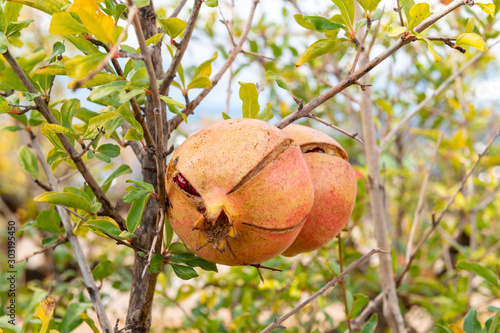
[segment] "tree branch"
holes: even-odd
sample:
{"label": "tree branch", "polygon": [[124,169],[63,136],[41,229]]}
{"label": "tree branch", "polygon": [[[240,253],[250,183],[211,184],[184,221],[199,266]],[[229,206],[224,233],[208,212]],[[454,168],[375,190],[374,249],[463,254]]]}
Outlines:
{"label": "tree branch", "polygon": [[[69,156],[73,161],[76,167],[80,172],[96,197],[102,204],[104,213],[113,218],[118,224],[122,230],[126,230],[126,225],[125,221],[116,208],[111,203],[102,190],[95,179],[92,175],[74,147],[68,138],[64,135],[60,133],[56,134],[66,150]],[[28,77],[8,50],[3,55],[9,64],[26,88],[29,93],[36,93],[36,91]],[[46,101],[41,97],[35,97],[35,102],[39,111],[50,124],[58,124],[56,119],[49,109]]]}
{"label": "tree branch", "polygon": [[359,266],[368,259],[368,258],[377,253],[387,253],[379,249],[373,249],[364,255],[359,259],[353,263],[348,267],[340,274],[328,283],[318,291],[303,302],[298,305],[282,317],[276,317],[272,324],[265,328],[261,333],[267,333],[271,332],[274,328],[285,328],[280,324],[305,307],[307,305],[327,291],[330,288],[336,285],[341,279],[355,268]]}
{"label": "tree branch", "polygon": [[325,125],[330,127],[347,136],[359,142],[364,145],[364,142],[358,137],[358,133],[356,133],[352,134],[334,125],[324,121],[320,118],[314,115],[310,114],[308,114],[307,117],[311,119],[313,119]]}
{"label": "tree branch", "polygon": [[[404,46],[416,40],[415,36],[410,35],[406,38],[401,37],[383,52],[363,66],[351,75],[345,78],[335,86],[305,105],[300,109],[297,110],[275,125],[279,128],[283,128],[295,121],[305,116],[316,108],[348,87],[354,84],[363,76],[399,49]],[[421,22],[414,30],[419,33],[431,26],[440,19],[459,7],[469,3],[469,0],[455,0],[448,5]]]}
{"label": "tree branch", "polygon": [[160,89],[159,90],[162,95],[168,96],[170,86],[175,77],[178,68],[191,38],[195,25],[197,19],[200,11],[201,6],[203,2],[202,0],[195,0],[195,2],[191,14],[184,31],[184,35],[177,49],[170,65],[160,85]]}
{"label": "tree branch", "polygon": [[[112,333],[113,329],[106,314],[99,294],[99,290],[92,275],[91,271],[78,239],[72,232],[73,228],[72,224],[66,211],[58,205],[56,207],[61,218],[62,224],[66,232],[66,237],[72,246],[75,257],[77,261],[85,283],[85,286],[89,294],[102,329],[106,333]],[[30,131],[30,139],[35,151],[37,159],[39,160],[45,173],[52,191],[58,191],[58,183],[56,178],[50,167],[47,163],[41,148],[34,134]]]}

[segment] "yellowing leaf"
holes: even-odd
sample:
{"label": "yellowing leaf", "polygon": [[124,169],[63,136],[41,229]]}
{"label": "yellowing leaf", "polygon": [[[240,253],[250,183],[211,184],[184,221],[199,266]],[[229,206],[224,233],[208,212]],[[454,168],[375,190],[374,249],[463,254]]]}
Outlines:
{"label": "yellowing leaf", "polygon": [[425,3],[417,3],[411,8],[410,13],[411,19],[409,25],[408,23],[408,27],[411,31],[412,30],[420,23],[424,20],[431,15],[430,8],[429,4]]}
{"label": "yellowing leaf", "polygon": [[67,12],[57,12],[52,15],[52,17],[49,29],[49,33],[57,35],[74,35],[88,32],[88,30]]}
{"label": "yellowing leaf", "polygon": [[106,54],[98,53],[100,54],[95,54],[87,56],[78,55],[70,59],[65,62],[64,66],[66,70],[66,74],[70,77],[80,79],[84,77],[91,71],[96,68],[101,61],[105,58]]}
{"label": "yellowing leaf", "polygon": [[472,33],[474,29],[475,20],[474,17],[470,17],[472,18],[469,18],[466,26],[465,33]]}
{"label": "yellowing leaf", "polygon": [[406,27],[395,24],[391,24],[388,28],[388,35],[391,37],[397,37],[406,32],[409,32],[409,29]]}
{"label": "yellowing leaf", "polygon": [[480,36],[474,33],[464,33],[460,35],[459,35],[456,40],[456,45],[463,46],[470,46],[475,48],[481,51],[486,53],[488,50],[487,44],[484,41]]}
{"label": "yellowing leaf", "polygon": [[335,39],[337,40],[329,39],[322,39],[315,42],[307,48],[304,52],[299,58],[296,63],[297,67],[311,60],[320,56],[331,52],[340,46],[346,39]]}
{"label": "yellowing leaf", "polygon": [[64,61],[58,61],[46,66],[44,66],[37,68],[34,72],[35,74],[46,75],[66,75],[66,70],[64,66]]}
{"label": "yellowing leaf", "polygon": [[186,25],[186,24],[183,20],[173,17],[175,18],[160,19],[160,23],[161,23],[165,31],[172,39],[178,36],[185,29]]}
{"label": "yellowing leaf", "polygon": [[12,0],[12,2],[16,2],[39,10],[51,15],[56,12],[60,11],[62,7],[70,3],[69,1],[65,0]]}
{"label": "yellowing leaf", "polygon": [[188,89],[203,88],[211,87],[212,85],[211,81],[210,80],[207,76],[200,76],[198,77],[197,77],[190,82],[187,87]]}
{"label": "yellowing leaf", "polygon": [[115,26],[113,18],[101,11],[96,0],[74,0],[73,4],[70,8],[70,12],[76,13],[87,30],[98,39],[104,42],[114,44],[116,36],[115,33]]}
{"label": "yellowing leaf", "polygon": [[255,119],[260,111],[260,107],[258,101],[258,92],[255,84],[249,83],[239,82],[240,86],[239,95],[241,100],[243,101],[242,112],[244,118],[250,118]]}
{"label": "yellowing leaf", "polygon": [[437,63],[441,61],[441,57],[438,55],[434,49],[433,42],[428,39],[415,32],[414,33],[417,37],[419,40],[423,40],[427,43],[428,47],[429,50],[434,57],[436,63]]}
{"label": "yellowing leaf", "polygon": [[479,6],[485,13],[492,16],[492,18],[494,18],[495,12],[495,5],[491,3],[486,4],[482,3],[475,2],[474,4]]}
{"label": "yellowing leaf", "polygon": [[[122,77],[118,75],[107,73],[103,73],[95,75],[92,79],[91,79],[87,81],[82,85],[78,88],[88,88],[92,87],[99,86],[122,79]],[[74,85],[77,80],[75,80],[69,83],[67,88],[72,89]]]}
{"label": "yellowing leaf", "polygon": [[47,297],[46,299],[41,301],[34,315],[35,317],[39,318],[42,324],[42,326],[39,332],[40,333],[46,333],[49,325],[50,319],[52,316],[56,305],[55,300],[51,297]]}

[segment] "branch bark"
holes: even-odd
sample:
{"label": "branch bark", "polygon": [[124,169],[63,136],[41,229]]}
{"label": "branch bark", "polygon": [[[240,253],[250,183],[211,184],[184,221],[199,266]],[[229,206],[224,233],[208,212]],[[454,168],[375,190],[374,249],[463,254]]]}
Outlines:
{"label": "branch bark", "polygon": [[[372,107],[371,90],[368,86],[365,91],[361,92],[361,113],[363,137],[365,141],[365,158],[368,168],[368,172],[370,204],[376,239],[378,247],[386,251],[390,251],[389,238],[385,211],[384,196],[384,190],[381,179],[379,153],[376,138],[376,129]],[[391,256],[382,256],[380,259],[380,281],[384,295],[384,316],[391,329],[391,332],[400,333],[406,332],[404,324],[404,320],[400,310],[399,305],[394,278],[394,273],[392,269],[392,261]],[[368,63],[368,54],[361,58],[361,63]]]}

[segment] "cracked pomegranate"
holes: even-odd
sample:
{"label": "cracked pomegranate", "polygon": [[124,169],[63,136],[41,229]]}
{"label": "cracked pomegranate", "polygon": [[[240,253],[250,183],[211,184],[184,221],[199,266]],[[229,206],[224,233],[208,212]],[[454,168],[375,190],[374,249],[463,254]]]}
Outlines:
{"label": "cracked pomegranate", "polygon": [[313,203],[313,188],[305,160],[299,147],[295,145],[290,137],[275,127],[263,121],[251,119],[231,119],[208,126],[187,139],[175,152],[167,168],[167,189],[170,205],[167,211],[169,221],[173,229],[188,247],[201,257],[212,262],[230,265],[241,265],[258,264],[279,255],[292,244],[302,228]]}
{"label": "cracked pomegranate", "polygon": [[342,229],[347,222],[353,210],[356,197],[357,187],[355,171],[348,162],[348,155],[338,142],[321,132],[305,126],[292,124],[282,130],[292,137],[300,146],[309,169],[314,188],[314,204],[303,228],[296,239],[282,255],[289,256],[294,256],[300,253],[307,252],[320,248],[330,242]]}

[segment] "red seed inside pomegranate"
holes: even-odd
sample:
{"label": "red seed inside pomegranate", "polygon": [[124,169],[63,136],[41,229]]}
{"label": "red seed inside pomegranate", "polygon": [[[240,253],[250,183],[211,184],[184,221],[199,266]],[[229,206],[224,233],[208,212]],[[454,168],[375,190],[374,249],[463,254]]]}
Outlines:
{"label": "red seed inside pomegranate", "polygon": [[183,177],[181,173],[177,173],[174,178],[174,182],[184,191],[194,196],[199,197],[201,196],[199,194],[189,182],[188,180]]}

